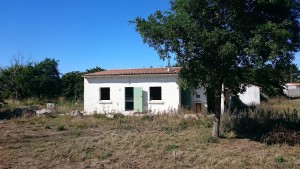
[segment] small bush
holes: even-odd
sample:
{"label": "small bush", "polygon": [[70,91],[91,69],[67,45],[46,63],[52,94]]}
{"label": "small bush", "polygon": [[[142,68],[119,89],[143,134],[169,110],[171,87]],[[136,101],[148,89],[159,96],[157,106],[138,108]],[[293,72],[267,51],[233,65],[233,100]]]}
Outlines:
{"label": "small bush", "polygon": [[101,119],[106,119],[107,118],[105,114],[93,114],[93,117]]}
{"label": "small bush", "polygon": [[75,124],[74,127],[76,129],[81,129],[86,128],[86,126],[82,124]]}
{"label": "small bush", "polygon": [[182,120],[179,124],[178,126],[179,130],[184,130],[188,128],[189,126],[189,122],[185,120]]}
{"label": "small bush", "polygon": [[61,131],[66,130],[65,126],[63,125],[59,125],[56,129],[57,131]]}
{"label": "small bush", "polygon": [[284,126],[282,125],[276,125],[273,130],[273,131],[267,133],[261,138],[261,142],[271,145],[274,144],[284,144],[293,145],[300,144],[300,132],[295,131],[288,129]]}
{"label": "small bush", "polygon": [[174,132],[174,128],[166,126],[167,127],[161,127],[160,131],[163,131],[169,134],[172,134],[170,133]]}
{"label": "small bush", "polygon": [[218,139],[213,137],[210,135],[206,135],[203,137],[203,141],[207,143],[217,143],[218,141]]}
{"label": "small bush", "polygon": [[74,130],[76,131],[72,131],[71,134],[77,137],[77,138],[81,136],[82,132],[81,130]]}
{"label": "small bush", "polygon": [[285,158],[284,160],[283,156],[277,156],[276,158],[275,156],[275,160],[277,163],[281,163],[285,162]]}
{"label": "small bush", "polygon": [[46,129],[51,129],[50,125],[46,125],[45,128]]}
{"label": "small bush", "polygon": [[165,147],[166,150],[169,151],[179,148],[179,146],[173,143],[174,144],[170,144]]}
{"label": "small bush", "polygon": [[153,121],[154,117],[154,116],[145,115],[143,116],[142,116],[141,120],[146,121]]}
{"label": "small bush", "polygon": [[113,117],[114,119],[118,119],[126,117],[122,114],[120,113],[116,113],[118,114],[114,114]]}
{"label": "small bush", "polygon": [[104,160],[109,158],[113,156],[113,154],[109,152],[107,153],[101,154],[99,157],[100,160]]}

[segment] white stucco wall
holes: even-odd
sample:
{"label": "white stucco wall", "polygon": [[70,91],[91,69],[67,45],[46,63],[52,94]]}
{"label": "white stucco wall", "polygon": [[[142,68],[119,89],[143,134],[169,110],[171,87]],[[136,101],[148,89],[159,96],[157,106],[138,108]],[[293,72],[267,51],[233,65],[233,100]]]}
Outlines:
{"label": "white stucco wall", "polygon": [[239,97],[240,99],[243,103],[248,105],[255,104],[255,105],[260,104],[260,88],[258,86],[252,85],[247,87],[245,92],[241,94],[239,94]]}
{"label": "white stucco wall", "polygon": [[[194,92],[192,96],[192,103],[201,103],[206,104],[207,102],[207,98],[205,92],[206,92],[204,88],[202,87],[201,87],[196,90]],[[201,96],[197,98],[197,95]]]}
{"label": "white stucco wall", "polygon": [[[256,104],[254,105],[260,104],[260,88],[257,86],[254,85],[246,87],[246,91],[244,93],[240,94],[239,95],[240,100],[245,104],[248,105]],[[193,93],[192,98],[192,104],[199,103],[203,103],[206,107],[207,105],[207,98],[205,92],[206,92],[204,88],[203,87],[198,89]],[[222,94],[221,99],[221,111],[224,112],[224,107],[225,107],[224,103],[225,99],[224,94]],[[196,94],[200,95],[200,98],[198,98],[197,99]]]}
{"label": "white stucco wall", "polygon": [[[142,87],[143,93],[143,111],[151,111],[151,113],[167,112],[177,110],[180,105],[180,90],[178,84],[176,83],[177,75],[146,75],[144,76],[117,76],[85,77],[84,80],[84,111],[90,114],[93,113],[122,113],[128,115],[134,113],[133,111],[125,111],[125,87]],[[149,87],[161,87],[161,91],[162,101],[149,101]],[[110,87],[110,101],[100,101],[100,96],[99,91],[101,87]]]}
{"label": "white stucco wall", "polygon": [[[181,101],[180,90],[178,84],[176,83],[177,79],[177,75],[147,75],[143,76],[111,76],[89,77],[84,77],[84,111],[89,114],[96,113],[122,113],[128,115],[135,113],[132,111],[125,111],[125,87],[141,87],[143,91],[143,111],[154,113],[159,113],[176,111],[181,105]],[[259,86],[249,86],[243,94],[238,94],[242,102],[249,105],[252,104],[260,104],[260,91]],[[192,104],[198,103],[202,103],[206,106],[207,100],[204,88],[198,88],[195,92],[191,97]],[[161,87],[161,91],[162,101],[150,101],[149,96],[150,95],[149,88],[152,87]],[[110,87],[110,101],[100,101],[100,94],[99,90],[103,87]],[[223,111],[224,109],[224,97],[222,94],[222,98],[221,105]],[[200,99],[196,97],[196,94],[200,95]]]}

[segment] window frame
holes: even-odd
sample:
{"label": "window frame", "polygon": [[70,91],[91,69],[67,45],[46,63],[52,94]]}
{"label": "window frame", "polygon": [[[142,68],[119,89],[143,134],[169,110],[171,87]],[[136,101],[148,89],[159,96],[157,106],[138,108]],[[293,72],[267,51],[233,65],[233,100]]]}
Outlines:
{"label": "window frame", "polygon": [[[99,100],[102,101],[109,101],[111,99],[110,88],[111,87],[100,87],[99,90]],[[107,90],[109,91],[101,91],[105,89],[105,90],[109,89]],[[102,94],[105,94],[107,95],[104,95],[104,99]],[[107,100],[107,97],[106,99],[108,93],[108,98]],[[107,93],[104,92],[109,92]]]}
{"label": "window frame", "polygon": [[[149,100],[152,101],[162,101],[162,87],[160,86],[151,86],[153,87],[149,87]],[[160,96],[156,96],[159,94],[157,93],[154,92],[159,92],[157,91],[152,91],[154,90],[158,90],[159,87],[159,91]],[[153,95],[155,96],[152,96]]]}

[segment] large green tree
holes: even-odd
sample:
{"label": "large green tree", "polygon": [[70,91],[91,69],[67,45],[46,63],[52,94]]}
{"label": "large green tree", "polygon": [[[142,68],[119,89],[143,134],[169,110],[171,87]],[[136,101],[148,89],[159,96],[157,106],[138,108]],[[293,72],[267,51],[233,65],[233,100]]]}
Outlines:
{"label": "large green tree", "polygon": [[58,60],[47,58],[42,61],[36,64],[35,63],[34,70],[35,76],[33,85],[35,86],[35,90],[33,90],[36,97],[47,98],[54,98],[58,96],[59,96],[61,87],[60,80],[60,74],[58,68]]}
{"label": "large green tree", "polygon": [[3,97],[7,98],[20,99],[25,97],[26,95],[26,94],[22,88],[20,81],[22,77],[22,73],[23,71],[26,67],[26,65],[17,64],[13,64],[9,67],[3,68],[1,68],[0,73],[0,77],[3,82],[2,89],[2,93]]}
{"label": "large green tree", "polygon": [[300,82],[300,70],[298,68],[296,64],[294,64],[291,66],[290,73],[290,77],[289,82]]}
{"label": "large green tree", "polygon": [[47,58],[42,61],[37,63],[32,63],[22,64],[18,61],[14,61],[14,62],[11,66],[1,69],[0,74],[0,79],[4,82],[3,87],[3,97],[8,98],[21,99],[29,97],[35,97],[44,99],[45,98],[54,98],[60,95],[60,79],[58,67],[58,60]]}
{"label": "large green tree", "polygon": [[62,85],[62,96],[70,100],[75,100],[75,101],[83,99],[84,87],[84,81],[82,76],[87,73],[90,73],[97,72],[105,70],[97,66],[96,67],[89,69],[88,69],[84,72],[75,71],[69,72],[63,75],[61,79]]}
{"label": "large green tree", "polygon": [[61,79],[62,83],[62,96],[67,99],[71,100],[75,100],[82,99],[83,97],[83,76],[82,78],[83,73],[78,71],[72,71],[74,72],[69,72],[63,75]]}
{"label": "large green tree", "polygon": [[4,82],[2,78],[0,78],[0,108],[4,107],[5,103],[6,104],[4,100],[3,94],[4,88]]}
{"label": "large green tree", "polygon": [[[299,50],[299,21],[297,20],[299,16],[299,0],[190,0],[172,0],[170,10],[165,12],[158,11],[151,15],[146,19],[138,17],[133,21],[136,27],[137,32],[142,36],[144,43],[148,44],[156,50],[161,58],[170,57],[170,54],[175,53],[177,62],[183,66],[180,75],[183,82],[188,86],[196,88],[202,86],[208,89],[212,93],[214,117],[212,136],[219,137],[222,86],[228,88],[230,92],[235,94],[243,91],[248,84],[257,82],[261,70],[269,71],[278,69],[285,73],[290,66],[295,52]],[[271,78],[274,78],[277,83],[284,81],[284,76],[274,77],[275,75],[270,73]]]}

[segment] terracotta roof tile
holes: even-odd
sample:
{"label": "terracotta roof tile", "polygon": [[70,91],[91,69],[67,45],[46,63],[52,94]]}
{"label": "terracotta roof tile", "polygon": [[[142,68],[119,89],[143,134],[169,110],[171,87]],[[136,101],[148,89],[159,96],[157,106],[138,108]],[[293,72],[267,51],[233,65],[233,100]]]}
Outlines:
{"label": "terracotta roof tile", "polygon": [[131,69],[118,69],[102,71],[93,73],[85,74],[84,77],[93,76],[114,76],[131,75],[138,75],[155,74],[178,74],[181,68],[179,67],[171,67],[169,71],[168,68],[149,68]]}
{"label": "terracotta roof tile", "polygon": [[289,85],[296,86],[300,86],[300,82],[289,82],[291,83],[286,83],[287,86],[291,86]]}

